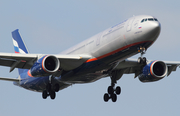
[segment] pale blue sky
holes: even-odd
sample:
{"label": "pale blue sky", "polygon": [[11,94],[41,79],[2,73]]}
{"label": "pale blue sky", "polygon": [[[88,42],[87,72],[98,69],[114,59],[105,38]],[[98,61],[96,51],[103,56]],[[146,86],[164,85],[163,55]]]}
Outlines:
{"label": "pale blue sky", "polygon": [[[22,0],[0,0],[0,52],[14,52],[13,47],[11,33],[14,30],[18,28],[28,48],[31,53],[39,53],[56,54],[104,30],[109,27],[118,23],[134,15],[146,14],[155,16],[161,23],[162,28],[161,33],[158,39],[147,52],[145,56],[149,59],[160,60],[180,61],[180,49],[179,51],[180,37],[180,13],[180,2],[177,0],[166,1],[162,0],[153,0],[149,1],[139,0],[134,1],[120,0],[78,0],[74,1],[70,0],[32,0],[28,1]],[[180,115],[179,106],[180,108],[180,70],[178,67],[177,71],[164,79],[154,83],[142,83],[137,79],[133,79],[134,75],[125,75],[119,80],[117,85],[121,86],[122,92],[116,103],[109,102],[105,103],[103,100],[103,96],[110,84],[110,78],[105,78],[89,84],[75,85],[58,92],[55,100],[47,99],[48,100],[43,100],[40,93],[29,91],[15,86],[10,82],[0,81],[0,116],[25,116],[39,115],[48,116],[50,115],[55,116],[105,116],[116,115],[123,116],[145,116],[161,116],[176,116]],[[18,76],[16,70],[9,74],[9,68],[4,67],[0,67],[0,76],[5,77],[14,77]],[[140,55],[137,55],[136,58]]]}

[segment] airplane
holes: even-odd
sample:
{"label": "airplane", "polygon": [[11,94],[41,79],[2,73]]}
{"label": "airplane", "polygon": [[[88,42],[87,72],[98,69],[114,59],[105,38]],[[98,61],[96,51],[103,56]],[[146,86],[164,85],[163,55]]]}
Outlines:
{"label": "airplane", "polygon": [[[171,74],[172,71],[176,71],[177,68],[180,64],[180,62],[176,61],[170,61],[148,60],[143,56],[147,51],[147,50],[157,39],[160,33],[161,29],[161,25],[159,21],[154,16],[146,15],[138,15],[125,20],[105,30],[64,51],[59,54],[30,54],[20,34],[18,28],[12,32],[12,37],[15,53],[0,53],[0,65],[10,67],[10,73],[16,68],[18,69],[19,75],[17,78],[0,77],[0,80],[12,81],[14,85],[16,85],[32,91],[41,92],[42,94],[42,98],[45,99],[50,96],[52,100],[56,98],[56,93],[60,90],[64,89],[73,84],[82,84],[94,82],[102,78],[109,77],[111,80],[110,85],[107,89],[107,93],[104,94],[103,98],[106,103],[111,99],[113,103],[117,101],[117,95],[120,95],[121,91],[121,86],[115,86],[118,80],[125,74],[134,74],[134,78],[138,77],[141,82],[153,82],[158,81]],[[135,59],[130,58],[132,55],[140,54],[139,58]]]}

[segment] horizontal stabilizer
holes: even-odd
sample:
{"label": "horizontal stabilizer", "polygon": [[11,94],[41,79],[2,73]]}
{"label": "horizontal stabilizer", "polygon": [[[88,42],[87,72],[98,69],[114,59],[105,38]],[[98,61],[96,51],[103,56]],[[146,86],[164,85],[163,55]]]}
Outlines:
{"label": "horizontal stabilizer", "polygon": [[0,80],[11,81],[15,82],[16,81],[21,81],[21,79],[15,78],[17,79],[13,78],[10,78],[0,77]]}

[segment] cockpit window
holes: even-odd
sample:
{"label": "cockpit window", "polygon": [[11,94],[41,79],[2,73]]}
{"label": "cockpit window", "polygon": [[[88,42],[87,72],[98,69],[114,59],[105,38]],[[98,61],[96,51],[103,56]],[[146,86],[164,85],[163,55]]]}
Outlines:
{"label": "cockpit window", "polygon": [[159,21],[155,18],[150,18],[146,19],[142,19],[141,23],[148,21]]}
{"label": "cockpit window", "polygon": [[152,18],[148,18],[148,21],[154,21],[154,19]]}
{"label": "cockpit window", "polygon": [[155,18],[154,19],[155,21],[159,21]]}
{"label": "cockpit window", "polygon": [[141,23],[144,22],[144,18],[141,22]]}

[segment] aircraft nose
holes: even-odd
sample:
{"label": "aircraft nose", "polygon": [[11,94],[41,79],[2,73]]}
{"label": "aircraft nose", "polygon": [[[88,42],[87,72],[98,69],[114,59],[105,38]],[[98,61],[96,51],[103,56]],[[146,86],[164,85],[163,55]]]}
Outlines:
{"label": "aircraft nose", "polygon": [[151,25],[151,30],[157,33],[160,32],[161,28],[161,24],[158,22],[152,22]]}
{"label": "aircraft nose", "polygon": [[147,30],[146,37],[147,39],[151,41],[155,41],[159,35],[161,30],[161,25],[158,21],[154,22],[156,21],[152,22],[151,22],[147,25],[147,29],[146,32]]}

